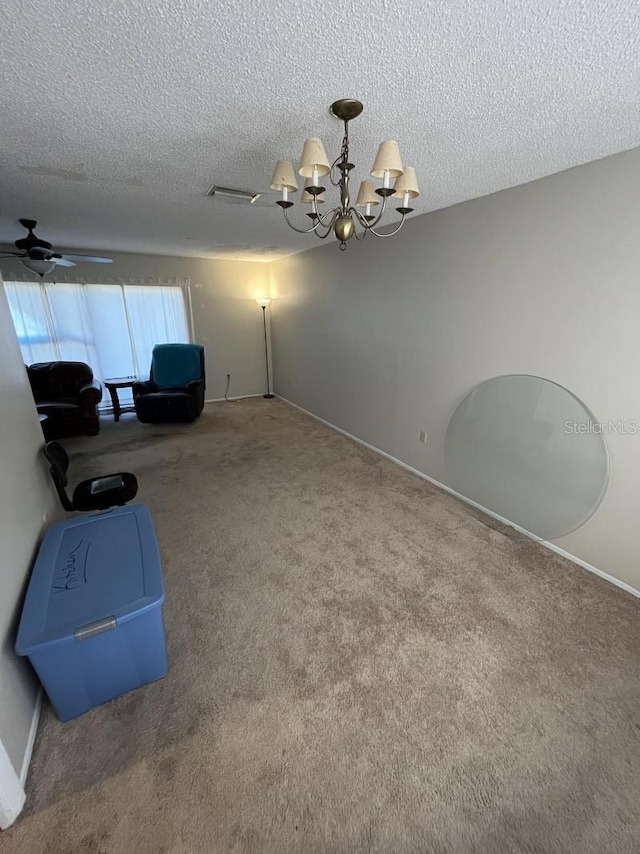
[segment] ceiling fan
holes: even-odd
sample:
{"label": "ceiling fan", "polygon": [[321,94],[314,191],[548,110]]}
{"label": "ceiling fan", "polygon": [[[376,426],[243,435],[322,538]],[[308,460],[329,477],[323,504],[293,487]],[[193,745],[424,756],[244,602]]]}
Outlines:
{"label": "ceiling fan", "polygon": [[0,251],[0,256],[11,257],[17,257],[26,268],[42,276],[50,272],[57,266],[72,267],[79,263],[85,262],[98,263],[112,263],[113,259],[106,257],[71,254],[62,254],[54,252],[51,243],[37,237],[34,233],[37,224],[35,220],[21,218],[19,222],[28,232],[27,236],[14,242],[17,250],[13,252]]}

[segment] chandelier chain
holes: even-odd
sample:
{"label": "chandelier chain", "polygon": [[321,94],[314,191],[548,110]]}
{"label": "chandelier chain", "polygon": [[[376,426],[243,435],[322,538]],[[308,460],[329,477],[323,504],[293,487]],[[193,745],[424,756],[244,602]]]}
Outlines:
{"label": "chandelier chain", "polygon": [[344,134],[341,153],[340,160],[344,163],[348,162],[349,152],[349,138],[348,123],[346,120],[344,123]]}
{"label": "chandelier chain", "polygon": [[340,154],[334,161],[331,166],[331,170],[329,176],[331,183],[335,186],[341,186],[342,175],[336,180],[333,176],[335,167],[340,163],[344,163],[348,162],[349,154],[349,140],[348,121],[344,121],[344,134]]}

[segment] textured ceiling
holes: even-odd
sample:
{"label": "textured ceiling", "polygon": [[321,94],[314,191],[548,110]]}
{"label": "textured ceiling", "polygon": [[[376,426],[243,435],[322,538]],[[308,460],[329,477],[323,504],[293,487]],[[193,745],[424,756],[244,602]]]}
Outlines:
{"label": "textured ceiling", "polygon": [[[0,242],[19,237],[18,216],[36,217],[42,237],[74,247],[185,255],[269,258],[315,246],[317,239],[297,235],[284,225],[267,184],[276,158],[297,159],[305,136],[321,136],[331,160],[339,154],[342,126],[328,114],[328,104],[340,96],[362,99],[366,111],[350,126],[356,183],[368,174],[379,140],[397,138],[406,165],[415,165],[423,191],[415,210],[424,212],[524,182],[640,144],[640,5],[637,0],[436,0],[370,0],[354,3],[257,0],[101,0],[4,0],[0,54]],[[254,207],[204,197],[212,182],[269,193]],[[303,205],[292,210],[302,225]]]}

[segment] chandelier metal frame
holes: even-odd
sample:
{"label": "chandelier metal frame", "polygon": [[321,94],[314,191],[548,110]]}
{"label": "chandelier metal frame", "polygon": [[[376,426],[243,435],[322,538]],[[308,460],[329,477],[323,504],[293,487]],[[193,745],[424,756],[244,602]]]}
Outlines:
{"label": "chandelier metal frame", "polygon": [[[349,239],[363,240],[369,232],[380,238],[391,237],[398,233],[404,224],[406,216],[414,210],[408,203],[419,194],[415,177],[409,187],[398,186],[398,177],[395,187],[390,186],[389,173],[385,170],[384,186],[375,188],[374,193],[381,198],[380,211],[375,215],[371,213],[371,206],[380,203],[369,195],[370,202],[361,204],[365,212],[358,210],[359,196],[355,206],[351,204],[349,184],[350,173],[356,166],[350,161],[349,144],[349,123],[363,112],[363,103],[353,99],[339,99],[330,106],[331,114],[344,123],[344,133],[340,154],[329,167],[328,176],[332,185],[340,189],[340,203],[323,215],[319,212],[318,201],[325,188],[321,185],[317,167],[313,167],[312,177],[303,190],[303,195],[310,196],[311,210],[307,215],[314,223],[308,228],[300,228],[291,221],[288,211],[294,204],[288,197],[288,189],[297,189],[296,183],[287,185],[276,180],[277,166],[271,187],[282,191],[284,197],[276,202],[283,210],[284,218],[290,228],[301,234],[314,234],[320,239],[325,239],[333,232],[340,243],[340,249],[345,250]],[[394,195],[403,199],[402,204],[395,209],[401,216],[401,221],[392,231],[382,232],[375,230],[387,210],[387,200]],[[382,143],[380,150],[387,145],[396,143]],[[403,173],[402,166],[398,163],[401,177]],[[359,234],[357,226],[363,228]],[[416,175],[411,168],[412,176]]]}

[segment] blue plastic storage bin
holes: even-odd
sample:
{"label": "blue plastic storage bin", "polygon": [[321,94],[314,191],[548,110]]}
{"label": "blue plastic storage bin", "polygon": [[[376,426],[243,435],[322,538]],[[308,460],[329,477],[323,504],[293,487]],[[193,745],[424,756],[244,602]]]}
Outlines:
{"label": "blue plastic storage bin", "polygon": [[117,508],[97,515],[77,517],[53,524],[46,532],[35,563],[23,609],[16,645],[17,654],[29,657],[60,719],[64,721],[77,717],[92,708],[148,682],[162,678],[167,672],[167,658],[161,607],[164,595],[160,558],[150,513],[144,504],[135,504]]}

